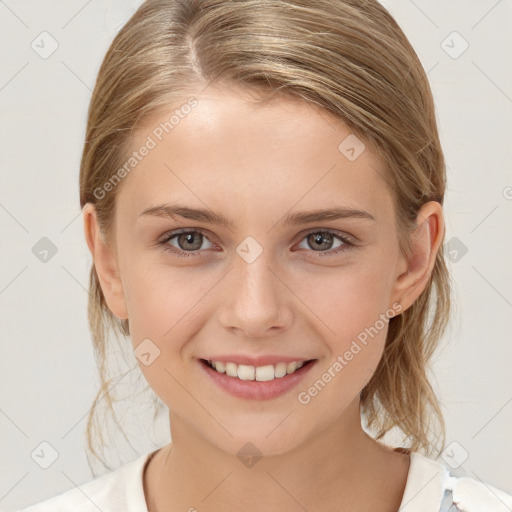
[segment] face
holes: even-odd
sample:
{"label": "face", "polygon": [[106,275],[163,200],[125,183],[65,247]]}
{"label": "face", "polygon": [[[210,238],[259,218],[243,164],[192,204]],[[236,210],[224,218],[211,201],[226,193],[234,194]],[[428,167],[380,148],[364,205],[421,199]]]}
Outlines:
{"label": "face", "polygon": [[[282,453],[299,445],[340,421],[376,369],[383,351],[390,317],[405,310],[406,265],[399,251],[392,197],[381,162],[341,121],[295,98],[281,98],[259,107],[240,91],[208,88],[168,132],[161,128],[173,112],[156,115],[133,137],[133,151],[152,140],[156,143],[124,179],[116,192],[114,273],[108,278],[107,264],[96,260],[108,306],[119,318],[128,318],[133,346],[147,382],[169,408],[173,418],[220,449],[235,453],[245,441],[254,443],[264,454]],[[207,361],[218,361],[217,370],[209,367]]]}

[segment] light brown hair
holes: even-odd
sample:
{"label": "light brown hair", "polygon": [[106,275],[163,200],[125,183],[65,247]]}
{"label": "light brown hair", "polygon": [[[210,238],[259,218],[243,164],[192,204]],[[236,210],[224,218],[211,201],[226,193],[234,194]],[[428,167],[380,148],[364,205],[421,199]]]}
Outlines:
{"label": "light brown hair", "polygon": [[[426,74],[411,44],[388,11],[375,0],[348,0],[146,0],[115,37],[101,65],[90,104],[80,172],[80,205],[94,203],[106,242],[113,243],[114,202],[123,182],[99,199],[96,190],[109,180],[126,161],[134,131],[156,112],[179,106],[183,99],[215,82],[258,92],[262,99],[284,93],[306,101],[336,116],[377,153],[384,164],[394,199],[400,249],[407,257],[410,253],[409,237],[422,204],[432,200],[442,204],[445,192],[445,164],[437,130],[434,102]],[[450,280],[441,244],[428,284],[412,306],[390,320],[385,349],[381,360],[368,385],[361,391],[361,410],[378,440],[396,426],[408,440],[408,448],[431,455],[441,434],[441,452],[445,443],[444,422],[438,400],[427,376],[428,363],[448,323],[450,308]],[[94,443],[103,444],[101,425],[95,417],[101,399],[115,418],[106,353],[112,335],[129,336],[128,322],[119,320],[108,310],[93,264],[90,273],[89,320],[101,384],[87,421],[88,449],[99,458]]]}

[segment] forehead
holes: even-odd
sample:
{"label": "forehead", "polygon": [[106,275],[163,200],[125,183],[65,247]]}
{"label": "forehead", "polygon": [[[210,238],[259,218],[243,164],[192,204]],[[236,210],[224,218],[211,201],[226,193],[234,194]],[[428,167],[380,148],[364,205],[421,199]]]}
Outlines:
{"label": "forehead", "polygon": [[[383,165],[369,147],[340,120],[317,106],[289,96],[279,96],[264,104],[257,104],[252,97],[240,90],[209,88],[187,103],[186,98],[168,110],[154,115],[137,130],[131,141],[131,151],[142,153],[123,185],[123,196],[129,196],[131,207],[141,211],[149,206],[180,199],[196,206],[218,207],[233,219],[253,210],[263,214],[265,210],[290,209],[300,202],[301,210],[310,207],[344,206],[376,211],[391,208],[391,198]],[[146,151],[138,151],[144,146],[151,148]]]}

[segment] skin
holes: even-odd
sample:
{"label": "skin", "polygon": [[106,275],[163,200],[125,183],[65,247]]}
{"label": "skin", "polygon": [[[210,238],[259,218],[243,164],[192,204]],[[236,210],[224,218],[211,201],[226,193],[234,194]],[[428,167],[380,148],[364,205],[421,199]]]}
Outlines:
{"label": "skin", "polygon": [[[431,273],[444,231],[442,208],[436,201],[425,204],[419,213],[409,262],[399,252],[393,203],[382,165],[368,147],[352,162],[337,147],[351,132],[340,120],[301,100],[283,96],[263,106],[255,106],[241,89],[212,87],[195,96],[199,104],[156,146],[118,186],[112,245],[101,240],[94,208],[90,203],[83,210],[85,234],[109,309],[119,318],[128,319],[134,349],[148,337],[161,353],[150,365],[139,364],[148,383],[169,408],[172,443],[157,451],[144,471],[144,487],[149,511],[225,510],[228,503],[247,511],[275,510],[294,511],[396,511],[401,502],[409,468],[409,458],[368,436],[361,427],[359,394],[380,362],[385,342],[388,323],[306,406],[298,402],[297,393],[308,389],[350,346],[353,340],[395,304],[404,312],[422,292]],[[257,401],[232,397],[206,379],[199,367],[198,358],[230,353],[287,355],[318,361],[295,389],[273,400]],[[144,209],[173,201],[192,208],[207,208],[233,220],[233,228],[188,219],[139,216]],[[351,218],[282,226],[276,223],[289,213],[329,207],[348,206],[369,212],[376,220]],[[165,250],[156,241],[177,228],[196,228],[204,234],[192,240],[195,256],[181,257]],[[320,248],[308,234],[328,229],[357,238],[357,245],[332,255],[341,242],[336,238]],[[158,113],[134,134],[133,149],[139,148],[157,125],[169,118],[169,112]],[[250,264],[235,251],[247,236],[253,237],[264,251]],[[255,465],[246,468],[236,454],[249,441],[264,455]],[[166,245],[185,251],[190,245],[176,237]]]}

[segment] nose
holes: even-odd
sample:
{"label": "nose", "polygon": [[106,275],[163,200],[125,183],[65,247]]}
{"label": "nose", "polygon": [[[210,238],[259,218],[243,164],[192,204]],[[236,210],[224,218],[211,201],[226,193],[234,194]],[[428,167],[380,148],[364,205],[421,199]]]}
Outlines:
{"label": "nose", "polygon": [[220,322],[225,329],[238,333],[247,338],[261,338],[281,333],[290,326],[292,319],[291,299],[292,293],[285,283],[284,276],[280,276],[278,271],[264,252],[254,261],[249,263],[236,256],[233,269],[228,275],[226,285],[222,290],[223,298],[218,317]]}

